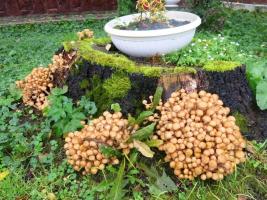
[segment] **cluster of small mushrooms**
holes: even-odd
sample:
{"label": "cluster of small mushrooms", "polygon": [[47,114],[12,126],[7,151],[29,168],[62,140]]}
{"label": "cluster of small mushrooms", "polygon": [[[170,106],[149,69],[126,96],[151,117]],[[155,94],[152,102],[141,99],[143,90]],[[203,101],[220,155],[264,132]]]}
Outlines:
{"label": "cluster of small mushrooms", "polygon": [[[49,67],[42,67],[34,68],[30,74],[23,80],[17,81],[16,84],[18,88],[22,89],[23,95],[23,103],[26,105],[32,106],[38,109],[38,110],[42,110],[48,105],[48,101],[47,97],[49,94],[52,87],[59,86],[64,82],[74,59],[76,57],[76,53],[77,52],[73,51],[69,53],[63,52],[58,55],[54,55],[52,59],[52,63],[47,66]],[[92,38],[94,33],[90,29],[86,29],[81,32],[78,32],[77,34],[80,40],[87,38]]]}
{"label": "cluster of small mushrooms", "polygon": [[[224,176],[233,172],[237,164],[246,160],[243,150],[246,145],[245,141],[242,136],[233,116],[229,116],[230,110],[228,107],[224,107],[222,102],[216,94],[208,93],[204,91],[188,93],[182,89],[173,93],[166,103],[161,102],[157,108],[160,112],[149,117],[147,121],[153,121],[158,123],[156,129],[157,135],[152,136],[153,139],[161,139],[164,143],[159,146],[159,150],[165,151],[166,155],[165,160],[174,169],[174,173],[177,177],[191,180],[199,176],[203,180],[210,179],[217,180],[221,180]],[[68,161],[77,171],[83,171],[83,174],[95,174],[100,170],[104,169],[105,165],[110,164],[118,164],[119,160],[115,157],[107,157],[101,153],[100,149],[101,145],[112,147],[119,150],[122,150],[124,154],[128,154],[130,149],[134,147],[133,143],[126,143],[131,135],[136,131],[138,127],[133,127],[129,125],[128,120],[122,118],[122,114],[119,112],[112,114],[106,111],[98,118],[93,120],[91,124],[87,125],[79,132],[69,133],[65,140],[66,141],[65,148]],[[148,109],[153,105],[144,101],[146,108]],[[152,103],[152,96],[150,100]]]}
{"label": "cluster of small mushrooms", "polygon": [[48,101],[47,97],[53,87],[55,87],[58,83],[62,83],[62,80],[66,80],[66,75],[69,70],[71,66],[71,62],[75,56],[75,52],[67,54],[62,53],[58,55],[54,55],[52,59],[52,64],[49,64],[47,68],[43,67],[34,68],[30,74],[24,79],[16,82],[17,87],[21,89],[23,94],[23,103],[26,105],[32,106],[40,110],[44,109],[48,105]]}
{"label": "cluster of small mushrooms", "polygon": [[94,36],[94,32],[89,29],[84,29],[83,31],[79,32],[77,32],[77,35],[80,41],[81,40],[88,38],[92,38]]}
{"label": "cluster of small mushrooms", "polygon": [[233,172],[237,163],[245,162],[245,153],[242,151],[246,144],[240,132],[239,128],[235,123],[235,118],[232,116],[228,116],[230,112],[229,108],[223,106],[223,102],[219,99],[218,95],[209,93],[204,91],[189,93],[182,89],[173,93],[166,103],[161,103],[157,108],[160,112],[160,117],[156,118],[153,116],[150,117],[149,121],[158,121],[157,130],[157,135],[154,135],[154,140],[159,138],[165,142],[158,149],[166,152],[165,161],[169,163],[175,174],[178,178],[193,179],[199,176],[203,180],[209,179],[218,180],[223,179],[224,176]]}
{"label": "cluster of small mushrooms", "polygon": [[101,153],[101,146],[107,147],[111,147],[115,149],[120,150],[125,154],[129,153],[131,148],[133,148],[133,143],[128,143],[126,142],[135,131],[138,128],[130,126],[127,119],[122,119],[122,112],[116,112],[113,114],[107,111],[105,111],[102,116],[93,120],[89,125],[84,125],[84,128],[80,131],[73,132],[69,133],[65,139],[65,144],[64,146],[69,164],[71,164],[76,171],[81,171],[85,174],[96,174],[100,170],[104,169],[105,165],[112,164],[118,164],[119,160],[115,157],[108,157]]}

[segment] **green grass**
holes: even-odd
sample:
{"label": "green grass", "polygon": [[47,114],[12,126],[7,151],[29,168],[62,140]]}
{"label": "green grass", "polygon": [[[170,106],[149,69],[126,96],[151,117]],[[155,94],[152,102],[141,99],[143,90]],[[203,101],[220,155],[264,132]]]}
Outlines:
{"label": "green grass", "polygon": [[[234,11],[227,9],[223,9],[225,22],[224,28],[219,32],[212,32],[207,25],[203,28],[198,28],[199,32],[195,36],[191,44],[179,51],[169,54],[164,57],[166,62],[178,65],[197,66],[202,66],[211,61],[227,61],[240,62],[243,64],[255,63],[257,61],[266,60],[267,56],[267,13],[259,13],[244,11]],[[216,18],[209,22],[216,26]],[[215,69],[211,71],[217,71],[215,66],[210,66]],[[210,16],[211,19],[213,16]]]}
{"label": "green grass", "polygon": [[222,32],[223,35],[230,37],[232,41],[238,42],[240,44],[238,49],[243,51],[247,56],[246,60],[253,59],[266,59],[267,55],[267,13],[254,12],[242,11],[228,11],[224,29]]}
{"label": "green grass", "polygon": [[32,24],[1,27],[0,32],[0,71],[1,69],[0,78],[0,94],[8,88],[13,82],[26,76],[34,67],[41,66],[45,66],[51,62],[52,55],[57,51],[62,44],[63,41],[70,40],[76,36],[76,32],[86,28],[90,28],[94,30],[96,36],[99,37],[104,36],[103,25],[106,21],[104,20],[88,20],[83,22],[62,22],[43,24]]}
{"label": "green grass", "polygon": [[[239,165],[234,173],[217,182],[213,181],[209,181],[193,180],[195,181],[180,180],[177,186],[177,191],[170,193],[156,193],[151,191],[146,194],[147,188],[142,186],[144,182],[148,187],[152,187],[153,184],[145,179],[141,182],[138,182],[141,177],[136,173],[144,174],[137,169],[129,170],[130,163],[127,164],[127,172],[124,178],[125,184],[129,187],[126,187],[128,195],[134,200],[143,199],[134,197],[136,195],[147,196],[147,199],[176,200],[174,199],[189,200],[218,200],[235,200],[242,197],[248,199],[263,200],[267,198],[267,194],[266,190],[267,184],[267,179],[266,175],[267,171],[266,158],[267,160],[266,141],[265,145],[254,143],[254,147],[252,146],[255,151],[249,155],[249,159],[246,163]],[[52,166],[48,169],[44,169],[41,171],[35,171],[32,175],[29,171],[20,168],[10,173],[4,180],[0,181],[0,186],[1,198],[7,200],[12,200],[18,198],[35,199],[49,199],[49,196],[55,196],[59,199],[94,199],[97,197],[103,200],[109,194],[109,190],[114,182],[114,172],[116,175],[118,168],[113,167],[104,170],[102,174],[96,176],[104,181],[96,181],[96,177],[88,175],[80,177],[64,160],[59,166]],[[134,183],[132,188],[129,181]],[[155,164],[160,166],[160,163]]]}

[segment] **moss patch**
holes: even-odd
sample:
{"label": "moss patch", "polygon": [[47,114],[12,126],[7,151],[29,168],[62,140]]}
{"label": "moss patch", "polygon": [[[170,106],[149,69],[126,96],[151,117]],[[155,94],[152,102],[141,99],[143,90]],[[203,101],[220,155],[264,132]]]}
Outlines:
{"label": "moss patch", "polygon": [[81,89],[85,89],[89,87],[89,81],[86,79],[82,80],[80,83],[80,87]]}
{"label": "moss patch", "polygon": [[[125,56],[121,54],[110,54],[97,50],[96,50],[91,46],[95,45],[104,46],[111,42],[110,38],[94,38],[90,39],[86,39],[81,41],[77,41],[65,42],[63,43],[65,51],[68,51],[72,49],[76,49],[81,57],[90,62],[104,67],[110,67],[115,69],[118,71],[123,71],[129,73],[138,73],[148,77],[160,77],[162,74],[195,73],[197,72],[195,68],[191,67],[178,66],[174,67],[158,66],[145,65],[141,65],[137,63]],[[204,70],[209,71],[222,72],[229,71],[233,70],[242,64],[238,62],[226,61],[211,61],[206,63],[203,67]]]}
{"label": "moss patch", "polygon": [[93,49],[92,46],[93,44],[104,45],[111,41],[108,39],[101,38],[99,39],[89,39],[81,41],[71,42],[67,42],[63,43],[65,50],[68,51],[72,49],[76,49],[81,57],[90,62],[104,67],[110,67],[115,69],[118,71],[123,71],[129,73],[138,73],[148,77],[158,77],[162,74],[183,73],[196,73],[195,69],[191,67],[172,67],[160,66],[140,65],[129,59],[125,56],[120,54],[109,54]]}
{"label": "moss patch", "polygon": [[248,132],[249,130],[248,126],[246,125],[248,124],[247,119],[245,116],[238,112],[236,112],[232,115],[235,117],[236,121],[236,125],[239,126],[239,127],[242,133],[243,132]]}
{"label": "moss patch", "polygon": [[88,39],[88,38],[81,41],[82,40],[74,41],[66,41],[62,43],[63,46],[65,51],[69,52],[70,50],[74,49],[78,50],[79,49],[79,45],[85,43],[86,43],[90,46],[92,46],[92,44],[95,44],[100,46],[104,46],[110,43],[111,41],[112,40],[108,37],[103,37],[101,38],[92,38]]}
{"label": "moss patch", "polygon": [[233,70],[241,65],[242,64],[238,62],[226,61],[209,61],[211,62],[207,62],[203,67],[203,69],[207,71],[222,72],[229,71]]}
{"label": "moss patch", "polygon": [[121,98],[125,96],[131,88],[131,83],[129,78],[127,75],[119,73],[114,73],[116,74],[112,74],[111,78],[108,79],[104,81],[103,86],[103,87],[112,99]]}
{"label": "moss patch", "polygon": [[111,39],[108,37],[104,37],[100,38],[93,38],[93,43],[97,45],[104,46],[108,44],[109,43],[111,43]]}
{"label": "moss patch", "polygon": [[94,77],[90,79],[89,87],[87,88],[86,92],[86,96],[90,98],[91,100],[95,102],[98,109],[97,114],[100,114],[106,110],[109,109],[110,105],[113,103],[113,99],[106,91],[103,87],[103,82],[99,76],[95,75]]}

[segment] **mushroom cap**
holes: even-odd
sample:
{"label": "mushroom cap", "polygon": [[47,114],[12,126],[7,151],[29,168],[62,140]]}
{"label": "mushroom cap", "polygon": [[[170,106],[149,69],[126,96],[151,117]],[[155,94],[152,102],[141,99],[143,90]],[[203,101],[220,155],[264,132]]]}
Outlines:
{"label": "mushroom cap", "polygon": [[209,179],[220,180],[226,175],[233,172],[235,165],[245,160],[245,154],[243,151],[245,144],[244,140],[238,128],[235,123],[235,118],[232,116],[228,116],[230,112],[230,108],[223,107],[223,103],[217,94],[212,94],[203,90],[199,92],[187,93],[182,89],[171,94],[171,98],[163,104],[159,105],[157,109],[159,110],[161,115],[158,122],[157,129],[157,134],[159,138],[163,140],[163,144],[158,149],[166,152],[165,161],[170,162],[170,165],[174,170],[175,175],[181,178],[191,179],[198,176],[203,180]]}

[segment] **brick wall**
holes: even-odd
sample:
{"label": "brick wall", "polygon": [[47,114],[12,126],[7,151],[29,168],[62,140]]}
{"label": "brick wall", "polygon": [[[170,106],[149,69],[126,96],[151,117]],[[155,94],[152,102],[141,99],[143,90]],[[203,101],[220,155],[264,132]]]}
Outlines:
{"label": "brick wall", "polygon": [[[267,6],[267,0],[230,0],[230,2],[237,2],[242,3],[257,4],[266,4]],[[224,0],[226,1],[228,0]]]}
{"label": "brick wall", "polygon": [[116,10],[116,0],[0,0],[0,16],[16,16],[32,14],[58,13],[84,12],[85,11],[97,11]]}

